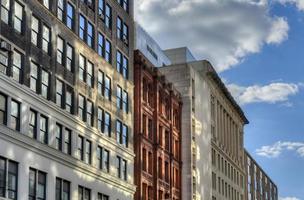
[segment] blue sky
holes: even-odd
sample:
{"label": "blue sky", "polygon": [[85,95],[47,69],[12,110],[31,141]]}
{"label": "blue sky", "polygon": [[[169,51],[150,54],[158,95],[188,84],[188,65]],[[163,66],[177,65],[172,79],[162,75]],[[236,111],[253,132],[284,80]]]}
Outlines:
{"label": "blue sky", "polygon": [[250,122],[245,129],[245,145],[247,149],[279,187],[279,195],[281,200],[304,200],[304,61],[304,0],[231,0],[227,1],[217,0],[138,0],[136,7],[136,19],[156,40],[163,49],[184,46],[189,47],[197,59],[207,59],[212,62],[215,67],[231,92],[243,108]]}

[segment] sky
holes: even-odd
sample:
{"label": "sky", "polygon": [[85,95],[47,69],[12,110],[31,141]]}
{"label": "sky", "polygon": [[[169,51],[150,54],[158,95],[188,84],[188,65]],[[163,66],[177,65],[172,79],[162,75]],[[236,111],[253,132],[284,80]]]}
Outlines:
{"label": "sky", "polygon": [[232,94],[241,106],[250,122],[245,128],[245,145],[247,149],[277,185],[279,189],[280,200],[304,200],[304,61],[304,0],[156,0],[137,0],[135,7],[136,19],[160,45],[163,49],[187,46],[197,59],[207,59],[213,64]]}

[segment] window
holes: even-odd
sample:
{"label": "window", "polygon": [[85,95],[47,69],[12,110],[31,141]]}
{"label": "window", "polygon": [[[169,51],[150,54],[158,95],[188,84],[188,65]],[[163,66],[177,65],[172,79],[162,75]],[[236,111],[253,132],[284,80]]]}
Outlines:
{"label": "window", "polygon": [[61,81],[57,79],[56,82],[56,104],[61,107],[62,107],[63,93],[63,85],[62,81]]}
{"label": "window", "polygon": [[49,8],[49,0],[43,0],[43,5],[47,8]]}
{"label": "window", "polygon": [[104,194],[98,193],[98,199],[96,200],[109,200],[109,196]]}
{"label": "window", "polygon": [[98,55],[104,57],[104,36],[100,33],[98,33],[98,45],[97,49]]}
{"label": "window", "polygon": [[122,4],[124,4],[122,6],[125,11],[128,12],[129,12],[129,0],[122,0]]}
{"label": "window", "polygon": [[66,91],[65,108],[67,112],[72,113],[72,92],[68,91]]}
{"label": "window", "polygon": [[22,69],[22,59],[23,55],[20,53],[16,51],[14,51],[13,58],[12,75],[13,79],[17,81],[18,82],[20,82]]}
{"label": "window", "polygon": [[122,39],[122,32],[123,34],[122,27],[122,21],[120,17],[117,17],[117,37],[118,39]]}
{"label": "window", "polygon": [[109,151],[103,148],[99,147],[97,149],[97,153],[98,165],[99,169],[100,169],[106,172],[109,172]]}
{"label": "window", "polygon": [[40,118],[40,136],[39,141],[45,144],[48,144],[48,119],[45,117],[41,115]]}
{"label": "window", "polygon": [[92,149],[91,146],[91,142],[88,140],[86,140],[86,150],[85,163],[87,164],[91,164],[91,153]]}
{"label": "window", "polygon": [[44,52],[49,53],[50,40],[51,36],[50,32],[50,28],[49,28],[45,25],[43,25],[42,34],[42,49]]}
{"label": "window", "polygon": [[23,16],[24,8],[21,4],[16,1],[15,0],[14,7],[14,11],[15,9],[14,16],[14,28],[17,32],[22,33],[23,20]]}
{"label": "window", "polygon": [[105,20],[105,24],[107,28],[112,29],[112,8],[107,4],[106,3],[106,8],[105,12],[106,12]]}
{"label": "window", "polygon": [[85,119],[85,114],[84,116],[85,109],[84,111],[85,106],[84,108],[85,104],[85,100],[83,96],[81,95],[79,95],[78,102],[78,114],[79,118],[83,120],[84,121]]}
{"label": "window", "polygon": [[128,127],[124,124],[122,127],[122,142],[121,140],[122,145],[125,145],[123,146],[128,147]]}
{"label": "window", "polygon": [[64,56],[63,57],[64,52],[63,54],[64,50],[64,42],[62,38],[58,37],[57,38],[57,62],[62,65],[63,63],[63,58]]}
{"label": "window", "polygon": [[121,121],[117,120],[116,121],[116,139],[117,143],[121,144],[122,132],[122,125]]}
{"label": "window", "polygon": [[87,28],[87,43],[89,47],[94,48],[93,43],[94,45],[94,30],[93,25],[89,22],[88,21]]}
{"label": "window", "polygon": [[84,146],[84,138],[82,136],[78,136],[78,143],[77,141],[78,149],[78,156],[79,156],[78,158],[83,161],[84,159],[84,150],[83,152]]}
{"label": "window", "polygon": [[70,129],[66,128],[65,127],[64,136],[64,141],[63,152],[69,155],[71,155],[71,139],[72,131]]}
{"label": "window", "polygon": [[6,159],[2,157],[0,157],[0,197],[2,197],[15,200],[17,199],[17,195],[18,177],[18,165],[16,162],[9,160]]}
{"label": "window", "polygon": [[128,73],[129,68],[129,64],[128,59],[124,56],[123,55],[123,60],[122,71],[123,77],[127,79],[128,77],[129,71]]}
{"label": "window", "polygon": [[11,128],[18,131],[20,130],[20,103],[14,100],[12,100],[11,103]]}
{"label": "window", "polygon": [[31,61],[31,65],[30,80],[30,87],[33,91],[37,92],[37,88],[38,74],[38,68],[37,64],[36,64],[32,62]]}
{"label": "window", "polygon": [[32,16],[31,32],[31,42],[36,46],[38,46],[38,42],[39,26],[39,21],[36,17]]}
{"label": "window", "polygon": [[70,200],[70,182],[60,178],[56,178],[56,200]]}
{"label": "window", "polygon": [[111,46],[111,44],[109,40],[106,40],[106,44],[105,55],[105,60],[109,63],[111,63],[112,59]]}
{"label": "window", "polygon": [[68,71],[72,71],[72,67],[74,66],[74,60],[73,62],[74,56],[74,49],[71,45],[67,44],[66,49],[66,67]]}
{"label": "window", "polygon": [[165,162],[165,181],[168,182],[169,182],[169,164],[166,160]]}
{"label": "window", "polygon": [[90,200],[91,198],[91,190],[87,188],[80,186],[78,188],[78,200]]}
{"label": "window", "polygon": [[29,137],[36,139],[37,137],[37,112],[33,110],[30,110],[29,126]]}
{"label": "window", "polygon": [[128,113],[128,93],[125,91],[123,91],[122,98],[122,110],[127,113]]}
{"label": "window", "polygon": [[46,173],[30,168],[29,177],[29,200],[35,200],[37,199],[41,200],[45,200],[46,198]]}
{"label": "window", "polygon": [[121,109],[122,107],[122,88],[121,87],[117,85],[116,96],[117,108]]}
{"label": "window", "polygon": [[122,67],[122,56],[121,52],[117,50],[116,59],[116,70],[120,73],[121,73]]}
{"label": "window", "polygon": [[87,111],[86,122],[91,126],[93,126],[93,105],[91,101],[87,101]]}
{"label": "window", "polygon": [[107,75],[105,78],[105,88],[104,95],[107,100],[111,100],[111,80]]}
{"label": "window", "polygon": [[61,21],[63,21],[64,9],[64,0],[58,0],[57,3],[57,18]]}
{"label": "window", "polygon": [[104,9],[105,3],[104,5],[104,0],[99,0],[98,3],[98,14],[99,16],[104,15]]}
{"label": "window", "polygon": [[55,129],[55,137],[56,135],[55,140],[55,148],[60,151],[62,150],[62,125],[61,125],[57,123]]}
{"label": "window", "polygon": [[9,57],[8,53],[2,52],[0,52],[0,72],[4,74],[6,74],[8,66],[8,61]]}
{"label": "window", "polygon": [[92,63],[89,61],[87,63],[87,78],[86,78],[88,86],[93,87],[94,80],[93,75],[93,68],[94,68]]}
{"label": "window", "polygon": [[2,0],[1,3],[1,19],[4,23],[8,24],[9,20],[10,4],[10,0]]}
{"label": "window", "polygon": [[85,18],[81,15],[80,14],[79,21],[79,36],[83,41],[85,38]]}
{"label": "window", "polygon": [[104,74],[103,72],[99,70],[98,73],[98,86],[97,84],[98,90],[98,94],[100,95],[104,95],[104,91],[103,93],[104,89]]}
{"label": "window", "polygon": [[129,31],[128,27],[124,22],[123,27],[123,33],[122,37],[123,41],[126,45],[128,45]]}
{"label": "window", "polygon": [[104,114],[104,112],[102,108],[98,108],[98,114],[97,127],[100,132],[103,132],[103,124],[104,118],[103,120]]}
{"label": "window", "polygon": [[5,96],[1,94],[0,95],[0,124],[6,124],[6,120],[7,104],[7,100],[6,96]]}
{"label": "window", "polygon": [[109,113],[105,112],[105,116],[104,129],[104,133],[108,136],[110,137],[111,135],[111,117]]}
{"label": "window", "polygon": [[79,55],[79,79],[82,81],[84,81],[85,75],[85,64],[86,60],[85,62],[85,57],[81,55]]}
{"label": "window", "polygon": [[47,71],[43,70],[40,72],[42,72],[41,87],[41,95],[45,98],[47,99],[48,98],[48,94],[49,80],[49,73]]}
{"label": "window", "polygon": [[67,27],[71,29],[72,31],[74,27],[74,7],[69,3],[67,3],[67,14],[66,23]]}
{"label": "window", "polygon": [[118,178],[120,178],[124,180],[127,180],[127,161],[123,159],[119,156],[117,156],[117,174]]}

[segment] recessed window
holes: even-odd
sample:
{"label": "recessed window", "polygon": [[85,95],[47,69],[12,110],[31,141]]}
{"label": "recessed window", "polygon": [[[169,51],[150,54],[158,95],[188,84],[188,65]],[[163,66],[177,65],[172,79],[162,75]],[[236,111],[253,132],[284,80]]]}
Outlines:
{"label": "recessed window", "polygon": [[79,36],[83,41],[85,38],[85,19],[81,14],[79,17]]}
{"label": "recessed window", "polygon": [[46,198],[46,173],[39,171],[35,169],[30,168],[29,175],[29,199],[32,200],[37,199],[41,200],[45,200]]}
{"label": "recessed window", "polygon": [[32,62],[31,61],[31,65],[30,80],[30,87],[33,91],[37,92],[37,88],[38,74],[38,68],[37,64],[36,64]]}
{"label": "recessed window", "polygon": [[11,103],[11,128],[17,131],[21,130],[20,129],[20,103],[14,100],[12,100]]}
{"label": "recessed window", "polygon": [[98,45],[97,49],[98,55],[104,57],[104,36],[100,33],[98,33]]}
{"label": "recessed window", "polygon": [[93,103],[91,101],[87,101],[87,110],[86,108],[87,112],[86,121],[90,126],[93,126]]}
{"label": "recessed window", "polygon": [[91,200],[91,190],[87,188],[80,186],[78,188],[78,200]]}
{"label": "recessed window", "polygon": [[75,17],[74,11],[75,13],[74,9],[75,10],[73,6],[69,3],[67,3],[67,14],[66,23],[67,27],[71,29],[72,31],[74,27],[74,17],[75,19],[74,15]]}
{"label": "recessed window", "polygon": [[18,82],[20,82],[22,71],[22,61],[23,55],[17,51],[15,50],[13,55],[13,59],[12,74],[13,79],[17,81]]}
{"label": "recessed window", "polygon": [[67,44],[66,49],[66,67],[68,71],[72,71],[72,69],[74,65],[74,60],[73,62],[74,56],[74,48],[69,44]]}
{"label": "recessed window", "polygon": [[104,74],[103,72],[99,70],[98,73],[98,86],[97,84],[98,90],[98,94],[100,95],[104,95]]}
{"label": "recessed window", "polygon": [[71,155],[71,139],[72,131],[70,129],[66,128],[65,128],[64,133],[64,143],[63,152],[69,155]]}
{"label": "recessed window", "polygon": [[117,103],[117,108],[120,109],[122,108],[122,88],[121,87],[117,85],[116,94],[116,103],[117,101],[116,105]]}
{"label": "recessed window", "polygon": [[78,114],[79,118],[83,120],[83,122],[85,118],[83,117],[85,117],[84,113],[85,111],[84,107],[85,109],[85,98],[81,95],[79,95],[78,98]]}
{"label": "recessed window", "polygon": [[87,30],[87,43],[89,47],[94,48],[93,43],[94,45],[94,30],[93,25],[89,22],[88,21]]}
{"label": "recessed window", "polygon": [[105,60],[109,63],[111,64],[112,60],[112,51],[111,53],[112,49],[111,44],[109,40],[106,40],[106,44],[105,48],[106,46],[105,51]]}
{"label": "recessed window", "polygon": [[102,108],[98,108],[98,116],[97,123],[97,127],[100,132],[103,132],[103,128],[104,118],[104,110]]}
{"label": "recessed window", "polygon": [[39,141],[45,144],[48,144],[48,121],[47,117],[41,115],[40,118],[40,136]]}
{"label": "recessed window", "polygon": [[128,60],[124,55],[123,58],[123,67],[122,65],[123,69],[122,67],[122,73],[124,78],[128,79],[129,70],[128,72],[129,68],[129,64]]}
{"label": "recessed window", "polygon": [[111,80],[107,75],[105,78],[105,88],[104,95],[107,100],[111,100]]}
{"label": "recessed window", "polygon": [[7,97],[2,94],[0,94],[0,124],[6,124],[6,120],[7,108]]}
{"label": "recessed window", "polygon": [[122,56],[121,52],[117,50],[116,57],[116,69],[120,74],[122,70]]}
{"label": "recessed window", "polygon": [[49,85],[49,73],[47,71],[43,70],[41,72],[42,79],[41,80],[41,94],[44,98],[48,99]]}
{"label": "recessed window", "polygon": [[86,140],[86,150],[85,163],[87,164],[91,164],[91,159],[92,149],[91,145],[92,146],[90,141],[88,140]]}
{"label": "recessed window", "polygon": [[83,161],[84,159],[84,138],[82,136],[78,136],[77,146],[78,148],[78,158]]}
{"label": "recessed window", "polygon": [[104,125],[104,134],[110,137],[111,135],[111,117],[109,113],[105,112]]}
{"label": "recessed window", "polygon": [[57,38],[57,62],[62,65],[63,63],[64,46],[64,42],[62,38],[58,37]]}
{"label": "recessed window", "polygon": [[99,16],[105,15],[104,14],[104,7],[105,5],[104,0],[98,0],[98,12]]}
{"label": "recessed window", "polygon": [[93,87],[94,80],[93,76],[93,72],[94,68],[93,70],[94,67],[92,62],[88,61],[87,64],[87,82],[88,86]]}
{"label": "recessed window", "polygon": [[57,79],[56,82],[56,104],[60,107],[62,107],[63,97],[63,85],[62,81],[61,81]]}
{"label": "recessed window", "polygon": [[62,130],[63,128],[61,127],[63,126],[57,123],[55,129],[55,148],[60,151],[62,150]]}
{"label": "recessed window", "polygon": [[56,200],[70,200],[70,182],[60,178],[56,178]]}
{"label": "recessed window", "polygon": [[122,110],[126,113],[128,113],[128,104],[129,106],[128,101],[128,93],[124,90],[122,94]]}
{"label": "recessed window", "polygon": [[61,21],[63,21],[64,11],[64,0],[58,0],[57,3],[57,18]]}
{"label": "recessed window", "polygon": [[98,193],[98,200],[109,200],[109,196],[104,194]]}
{"label": "recessed window", "polygon": [[122,39],[122,35],[123,31],[122,32],[123,27],[121,18],[119,17],[117,17],[117,28],[116,26],[117,30],[117,37],[118,39]]}
{"label": "recessed window", "polygon": [[33,110],[30,110],[29,125],[29,137],[36,139],[37,137],[37,112]]}
{"label": "recessed window", "polygon": [[39,28],[39,22],[38,18],[37,18],[33,16],[32,17],[31,32],[31,42],[36,46],[38,46],[38,42]]}
{"label": "recessed window", "polygon": [[106,13],[105,20],[105,24],[107,28],[112,29],[112,9],[107,3],[106,5]]}
{"label": "recessed window", "polygon": [[65,108],[67,112],[72,113],[72,102],[73,96],[72,92],[68,91],[66,91],[65,107]]}
{"label": "recessed window", "polygon": [[4,23],[8,24],[9,20],[10,4],[10,0],[2,0],[1,3],[1,19]]}
{"label": "recessed window", "polygon": [[0,52],[0,72],[4,74],[8,73],[7,72],[8,64],[9,57],[8,53],[4,52]]}
{"label": "recessed window", "polygon": [[4,158],[0,157],[0,197],[2,197],[10,199],[17,200],[18,178],[18,163],[15,162]]}
{"label": "recessed window", "polygon": [[14,28],[17,32],[22,33],[23,19],[24,7],[19,3],[15,1],[14,6]]}
{"label": "recessed window", "polygon": [[47,8],[49,9],[49,3],[50,5],[49,0],[43,0],[43,5]]}
{"label": "recessed window", "polygon": [[49,53],[50,42],[51,34],[50,28],[45,25],[43,25],[42,34],[42,49],[44,52]]}

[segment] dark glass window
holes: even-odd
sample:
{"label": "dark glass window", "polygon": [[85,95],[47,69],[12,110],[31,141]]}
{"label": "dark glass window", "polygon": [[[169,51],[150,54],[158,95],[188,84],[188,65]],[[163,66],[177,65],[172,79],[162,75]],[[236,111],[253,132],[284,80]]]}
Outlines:
{"label": "dark glass window", "polygon": [[62,130],[63,128],[61,127],[63,126],[57,123],[55,129],[55,137],[56,135],[55,140],[55,148],[60,151],[62,150]]}
{"label": "dark glass window", "polygon": [[37,112],[33,110],[30,110],[29,126],[29,137],[36,139],[37,137]]}
{"label": "dark glass window", "polygon": [[109,63],[113,62],[112,61],[112,51],[111,53],[112,49],[111,44],[109,40],[106,40],[105,53],[105,60]]}
{"label": "dark glass window", "polygon": [[122,128],[122,142],[121,140],[122,145],[125,145],[123,146],[128,147],[128,127],[124,124]]}
{"label": "dark glass window", "polygon": [[124,55],[123,57],[123,64],[122,73],[124,78],[128,79],[128,75],[129,71],[128,73],[129,68],[129,64],[128,60]]}
{"label": "dark glass window", "polygon": [[123,27],[121,18],[119,17],[117,17],[117,28],[116,26],[117,30],[116,29],[117,33],[117,37],[118,39],[122,39],[122,35],[123,31],[122,32]]}
{"label": "dark glass window", "polygon": [[64,136],[64,143],[63,152],[69,155],[71,155],[71,139],[72,131],[70,129],[66,128],[65,127]]}
{"label": "dark glass window", "polygon": [[98,193],[98,199],[96,200],[109,200],[109,196],[104,194]]}
{"label": "dark glass window", "polygon": [[116,139],[117,143],[121,144],[122,134],[122,125],[121,121],[117,120],[116,121]]}
{"label": "dark glass window", "polygon": [[8,160],[4,158],[0,157],[0,197],[2,197],[15,200],[17,199],[17,190],[18,172],[18,164],[15,162]]}
{"label": "dark glass window", "polygon": [[64,52],[64,40],[62,38],[58,37],[57,38],[57,62],[62,65],[63,64]]}
{"label": "dark glass window", "polygon": [[72,100],[73,96],[72,92],[68,91],[66,91],[65,104],[65,108],[67,112],[72,113]]}
{"label": "dark glass window", "polygon": [[38,65],[32,62],[31,63],[30,81],[30,88],[37,93],[37,89],[38,73]]}
{"label": "dark glass window", "polygon": [[47,99],[48,98],[49,88],[49,73],[46,71],[42,69],[41,72],[41,95],[45,98]]}
{"label": "dark glass window", "polygon": [[93,126],[93,103],[91,101],[87,101],[86,109],[87,113],[85,114],[87,114],[86,118],[86,122],[91,126]]}
{"label": "dark glass window", "polygon": [[78,158],[83,161],[84,159],[84,150],[83,152],[84,146],[84,138],[82,136],[78,136],[78,143],[77,141],[78,149]]}
{"label": "dark glass window", "polygon": [[70,182],[60,178],[56,178],[56,200],[70,200]]}
{"label": "dark glass window", "polygon": [[121,52],[117,50],[116,57],[116,70],[120,73],[121,73],[122,67],[122,56]]}
{"label": "dark glass window", "polygon": [[98,114],[97,127],[100,132],[103,132],[103,128],[104,118],[104,112],[102,108],[98,108]]}
{"label": "dark glass window", "polygon": [[67,70],[72,71],[72,69],[74,65],[74,60],[73,62],[74,56],[74,49],[71,45],[67,44],[66,49],[66,66]]}
{"label": "dark glass window", "polygon": [[11,103],[11,128],[18,131],[20,130],[20,103],[14,100],[12,100]]}
{"label": "dark glass window", "polygon": [[98,93],[99,95],[103,95],[104,93],[104,74],[103,72],[99,70],[98,73],[98,86],[97,84],[98,89]]}
{"label": "dark glass window", "polygon": [[88,61],[87,64],[87,74],[86,81],[88,85],[88,86],[93,87],[94,79],[93,73],[94,67],[92,62]]}
{"label": "dark glass window", "polygon": [[45,144],[48,144],[48,119],[46,117],[41,115],[40,118],[40,136],[39,141]]}
{"label": "dark glass window", "polygon": [[122,38],[125,44],[128,45],[129,31],[128,27],[124,22],[123,27],[123,29]]}
{"label": "dark glass window", "polygon": [[91,46],[89,47],[94,48],[93,43],[94,45],[94,29],[93,25],[89,22],[88,21],[87,28],[87,42],[88,46]]}
{"label": "dark glass window", "polygon": [[56,104],[61,107],[62,107],[63,99],[63,85],[62,81],[61,81],[57,79],[56,82]]}
{"label": "dark glass window", "polygon": [[91,200],[91,190],[87,188],[80,186],[78,188],[78,200]]}
{"label": "dark glass window", "polygon": [[86,60],[84,56],[80,55],[79,56],[79,79],[82,81],[86,80],[85,79],[85,70]]}
{"label": "dark glass window", "polygon": [[0,124],[6,124],[6,120],[7,106],[7,97],[1,94],[0,95]]}
{"label": "dark glass window", "polygon": [[84,149],[86,149],[85,153],[86,151],[85,162],[87,164],[91,164],[91,161],[92,157],[91,159],[92,150],[92,146],[90,141],[88,140],[86,140],[86,148]]}
{"label": "dark glass window", "polygon": [[29,178],[29,200],[37,200],[35,199],[44,200],[46,199],[46,173],[34,169],[30,169]]}
{"label": "dark glass window", "polygon": [[80,118],[81,119],[84,121],[85,117],[84,113],[85,111],[85,98],[81,95],[79,95],[78,104],[78,115]]}
{"label": "dark glass window", "polygon": [[122,88],[118,85],[117,84],[116,97],[116,104],[117,108],[121,109],[122,107]]}

